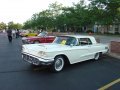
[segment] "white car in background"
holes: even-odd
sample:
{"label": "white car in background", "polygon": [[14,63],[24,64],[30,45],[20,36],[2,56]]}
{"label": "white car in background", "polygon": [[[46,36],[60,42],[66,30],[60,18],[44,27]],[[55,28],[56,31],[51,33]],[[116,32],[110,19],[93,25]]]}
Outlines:
{"label": "white car in background", "polygon": [[90,36],[72,35],[65,35],[63,36],[57,36],[54,41],[53,43],[34,44],[24,45],[22,47],[22,56],[23,60],[24,60],[32,64],[37,65],[51,65],[51,69],[56,72],[57,72],[61,71],[66,63],[72,64],[88,60],[92,59],[97,60],[98,60],[101,55],[108,52],[108,46],[104,44],[97,43],[94,37]]}

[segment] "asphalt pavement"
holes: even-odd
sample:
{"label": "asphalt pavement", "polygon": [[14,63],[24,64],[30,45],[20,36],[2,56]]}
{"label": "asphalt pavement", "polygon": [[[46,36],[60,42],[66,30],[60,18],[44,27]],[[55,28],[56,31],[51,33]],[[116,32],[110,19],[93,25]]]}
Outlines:
{"label": "asphalt pavement", "polygon": [[[0,90],[97,90],[102,88],[106,85],[110,85],[112,82],[120,79],[120,60],[109,56],[105,55],[98,61],[91,60],[83,62],[77,64],[71,65],[66,66],[64,70],[61,72],[57,73],[53,73],[48,69],[50,68],[42,67],[33,67],[28,63],[22,60],[21,55],[21,47],[22,43],[21,42],[21,38],[15,39],[17,38],[14,38],[12,43],[9,43],[7,38],[5,34],[0,34]],[[120,82],[116,82],[116,84],[112,85],[107,88],[107,90],[120,90]]]}

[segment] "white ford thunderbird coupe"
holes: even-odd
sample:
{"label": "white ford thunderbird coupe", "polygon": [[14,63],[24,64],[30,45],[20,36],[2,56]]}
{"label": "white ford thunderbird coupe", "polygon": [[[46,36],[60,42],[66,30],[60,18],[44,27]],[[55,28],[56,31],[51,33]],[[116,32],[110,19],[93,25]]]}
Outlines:
{"label": "white ford thunderbird coupe", "polygon": [[103,44],[97,43],[94,37],[90,36],[72,35],[65,35],[63,36],[57,36],[53,42],[54,43],[49,43],[35,44],[23,45],[22,48],[22,56],[23,60],[24,60],[32,64],[37,65],[50,65],[52,70],[56,72],[57,72],[61,71],[66,63],[72,64],[80,62],[87,60],[94,59],[94,60],[98,60],[101,55],[108,52],[108,46]]}

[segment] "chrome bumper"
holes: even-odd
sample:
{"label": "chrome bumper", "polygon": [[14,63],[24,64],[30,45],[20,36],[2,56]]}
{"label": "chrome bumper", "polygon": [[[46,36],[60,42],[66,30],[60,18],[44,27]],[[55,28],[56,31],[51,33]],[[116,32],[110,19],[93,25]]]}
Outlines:
{"label": "chrome bumper", "polygon": [[32,55],[28,54],[22,53],[22,59],[26,61],[35,65],[51,65],[53,63],[54,59],[46,59]]}

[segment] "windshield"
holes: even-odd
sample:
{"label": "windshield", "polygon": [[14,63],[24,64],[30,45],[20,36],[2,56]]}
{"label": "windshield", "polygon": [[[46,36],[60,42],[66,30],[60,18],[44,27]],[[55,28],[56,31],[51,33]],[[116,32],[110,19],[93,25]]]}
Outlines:
{"label": "windshield", "polygon": [[47,32],[43,31],[45,32],[41,32],[40,34],[37,35],[43,37],[47,35]]}
{"label": "windshield", "polygon": [[77,43],[77,42],[76,38],[67,36],[59,36],[57,37],[56,37],[54,41],[53,42],[53,43],[66,45],[76,45]]}

